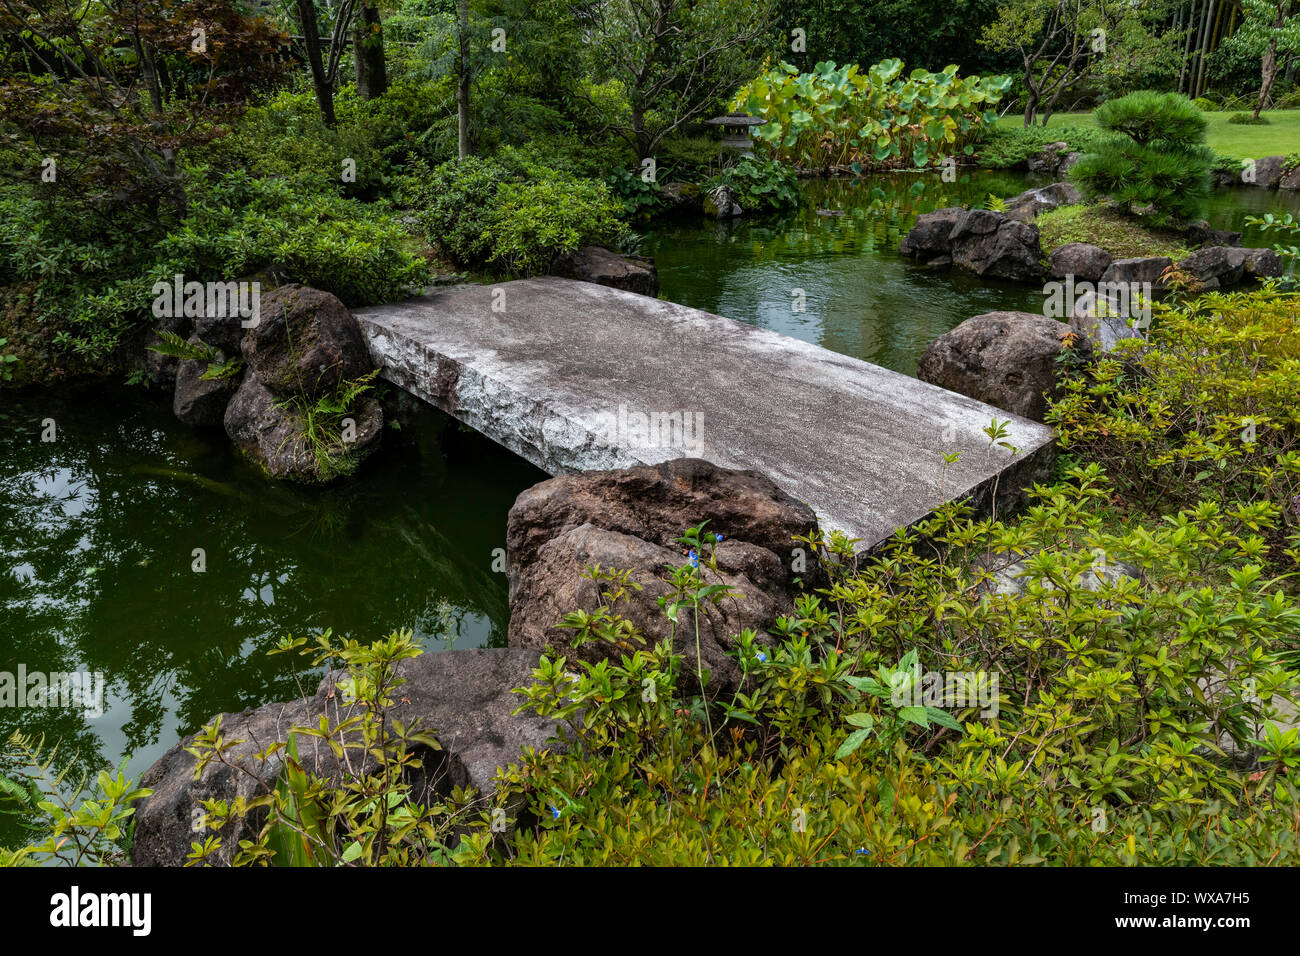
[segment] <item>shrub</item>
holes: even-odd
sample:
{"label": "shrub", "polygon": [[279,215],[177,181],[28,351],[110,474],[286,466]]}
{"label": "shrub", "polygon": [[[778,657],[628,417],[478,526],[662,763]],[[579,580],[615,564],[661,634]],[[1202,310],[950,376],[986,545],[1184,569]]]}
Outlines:
{"label": "shrub", "polygon": [[1195,217],[1211,188],[1211,167],[1216,157],[1204,144],[1206,119],[1184,95],[1143,91],[1104,103],[1095,113],[1099,126],[1113,134],[1080,159],[1069,174],[1088,196],[1106,196],[1131,208],[1151,207],[1158,219]]}
{"label": "shrub", "polygon": [[[1300,611],[1243,556],[1251,536],[1230,531],[1228,516],[1205,507],[1174,522],[1107,535],[1096,506],[1109,493],[1098,467],[1071,468],[1066,482],[1034,491],[1035,505],[1016,523],[972,521],[953,508],[894,541],[877,560],[860,562],[842,537],[810,542],[833,560],[830,587],[799,599],[795,613],[777,623],[778,646],[761,651],[749,633],[740,636],[736,653],[746,675],[744,686],[712,714],[684,690],[683,661],[667,643],[645,647],[638,631],[621,629],[616,598],[597,627],[575,634],[574,641],[617,637],[634,647],[616,663],[570,662],[561,646],[543,659],[526,694],[528,709],[567,721],[572,747],[566,754],[528,755],[498,799],[523,796],[539,824],[521,830],[505,852],[492,849],[482,831],[462,844],[457,861],[595,865],[638,863],[1121,864],[1294,860],[1300,849],[1300,818],[1287,772],[1300,763],[1296,734],[1265,730],[1254,692],[1280,701],[1293,679],[1275,657],[1300,622]],[[1002,674],[996,708],[908,703],[922,672]],[[670,568],[666,576],[681,592],[665,608],[689,635],[711,554],[704,548],[697,568]],[[1260,761],[1254,782],[1219,757],[1220,733],[1256,747]],[[1122,558],[1138,564],[1142,577],[1089,582],[1100,564]],[[993,591],[989,575],[1023,555],[1019,589]]]}
{"label": "shrub", "polygon": [[622,208],[605,183],[596,180],[576,178],[541,165],[530,151],[503,150],[499,160],[472,158],[448,162],[431,171],[417,164],[404,191],[404,200],[418,207],[417,219],[429,240],[438,244],[459,266],[488,266],[516,276],[546,271],[555,259],[586,243],[619,242],[627,231],[620,219]]}
{"label": "shrub", "polygon": [[497,188],[507,179],[507,171],[497,162],[473,157],[442,163],[431,171],[423,162],[414,164],[402,193],[402,201],[416,208],[419,225],[429,240],[437,243],[453,261],[462,266],[481,265],[490,256],[490,246],[484,235],[496,201]]}
{"label": "shrub", "polygon": [[986,126],[977,142],[976,155],[981,166],[992,168],[1008,168],[1023,167],[1029,159],[1042,151],[1047,145],[1057,142],[1067,142],[1069,150],[1084,152],[1093,149],[1106,135],[1095,127],[1071,126],[1046,128],[1041,126],[1021,127]]}
{"label": "shrub", "polygon": [[767,212],[784,210],[798,205],[800,198],[797,176],[792,169],[779,162],[752,158],[744,158],[732,166],[727,168],[709,180],[703,188],[706,193],[721,187],[729,190],[746,212]]}
{"label": "shrub", "polygon": [[604,182],[554,177],[528,182],[510,182],[500,185],[494,207],[483,237],[490,249],[488,264],[513,275],[527,275],[545,272],[557,258],[587,244],[616,243],[622,239],[626,228],[619,218],[621,209]]}
{"label": "shrub", "polygon": [[1094,113],[1097,124],[1104,129],[1123,134],[1145,147],[1157,145],[1168,151],[1189,153],[1199,144],[1204,142],[1207,123],[1203,115],[1188,98],[1180,94],[1140,91],[1103,104]]}
{"label": "shrub", "polygon": [[333,294],[352,307],[401,299],[428,281],[427,265],[413,254],[411,237],[384,207],[365,204],[284,180],[258,180],[241,173],[208,178],[200,169],[195,177],[205,185],[193,195],[190,216],[159,244],[153,279],[166,279],[178,272],[198,278],[234,279],[273,266],[297,280]]}
{"label": "shrub", "polygon": [[1060,447],[1106,468],[1123,499],[1156,515],[1197,508],[1204,501],[1209,512],[1223,514],[1237,533],[1261,536],[1241,551],[1249,560],[1294,570],[1300,561],[1300,324],[1300,296],[1268,290],[1229,294],[1211,293],[1181,306],[1156,305],[1149,341],[1129,340],[1118,354],[1067,380],[1065,397],[1054,407],[1049,420],[1058,427]]}
{"label": "shrub", "polygon": [[1227,122],[1236,125],[1270,125],[1270,121],[1265,115],[1255,116],[1250,113],[1235,113],[1229,116]]}

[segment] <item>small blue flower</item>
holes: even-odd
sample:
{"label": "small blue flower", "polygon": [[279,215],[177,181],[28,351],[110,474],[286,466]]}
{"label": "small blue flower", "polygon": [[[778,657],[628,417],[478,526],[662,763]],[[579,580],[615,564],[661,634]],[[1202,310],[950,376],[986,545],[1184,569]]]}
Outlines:
{"label": "small blue flower", "polygon": [[856,854],[861,855],[865,854],[870,856],[871,851],[867,849],[863,848],[859,848],[856,850]]}
{"label": "small blue flower", "polygon": [[696,550],[692,549],[689,554],[690,565],[694,568],[698,568],[699,562],[699,556]]}
{"label": "small blue flower", "polygon": [[561,815],[561,811],[554,806],[550,807],[554,819],[559,819]]}
{"label": "small blue flower", "polygon": [[757,651],[755,656],[760,663],[764,663],[768,660],[766,654],[761,651]]}
{"label": "small blue flower", "polygon": [[721,542],[724,537],[722,534],[716,533],[714,535],[716,542]]}

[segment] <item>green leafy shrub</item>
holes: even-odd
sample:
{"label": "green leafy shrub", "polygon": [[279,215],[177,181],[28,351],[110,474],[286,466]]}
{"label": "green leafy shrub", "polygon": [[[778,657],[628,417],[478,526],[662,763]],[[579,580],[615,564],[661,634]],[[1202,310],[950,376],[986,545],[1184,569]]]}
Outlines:
{"label": "green leafy shrub", "polygon": [[0,814],[17,809],[23,813],[23,825],[38,841],[12,851],[0,846],[0,867],[44,865],[86,866],[101,865],[122,865],[126,860],[135,809],[132,805],[152,793],[150,789],[138,788],[124,776],[121,768],[111,775],[106,769],[74,779],[75,759],[57,769],[59,745],[47,746],[44,737],[29,737],[15,730],[0,753]]}
{"label": "green leafy shrub", "polygon": [[1235,113],[1229,116],[1227,122],[1234,125],[1270,125],[1270,120],[1264,115],[1256,116],[1250,113]]}
{"label": "green leafy shrub", "polygon": [[[222,847],[221,831],[235,818],[257,812],[264,817],[255,839],[243,842],[231,857],[235,865],[338,866],[418,866],[448,862],[443,847],[457,821],[456,792],[447,801],[428,807],[413,800],[405,775],[423,765],[420,753],[442,749],[431,729],[395,720],[389,712],[403,682],[396,665],[423,652],[410,630],[398,631],[368,645],[336,640],[328,630],[309,643],[305,638],[284,637],[272,653],[295,651],[311,657],[313,664],[346,667],[347,677],[342,683],[337,720],[324,716],[316,726],[293,727],[286,740],[271,743],[265,752],[286,754],[285,771],[273,787],[261,782],[261,792],[253,800],[205,801],[206,821],[213,834],[193,846],[187,865],[207,865]],[[297,759],[298,738],[323,740],[343,763],[356,768],[341,786],[308,771]],[[225,764],[235,774],[250,772],[228,754],[239,741],[224,738],[219,719],[199,732],[190,750],[198,758],[196,773],[213,763]]]}
{"label": "green leafy shrub", "polygon": [[774,159],[812,171],[847,166],[856,170],[902,164],[919,167],[959,154],[972,155],[979,129],[996,121],[994,107],[1012,83],[1008,76],[958,78],[954,65],[937,74],[918,69],[902,79],[903,62],[896,59],[883,61],[860,73],[857,65],[838,67],[832,62],[818,63],[810,74],[784,63],[747,84],[733,100],[733,106],[767,122],[752,129],[752,136]]}
{"label": "green leafy shrub", "polygon": [[282,92],[250,110],[240,119],[233,134],[203,152],[202,161],[224,170],[245,170],[259,178],[280,177],[300,182],[315,191],[329,184],[341,195],[371,200],[384,196],[396,186],[396,177],[407,163],[417,158],[436,163],[448,157],[441,150],[434,127],[447,112],[446,96],[429,84],[397,78],[382,96],[362,102],[350,85],[335,95],[336,128],[325,127],[312,93]]}
{"label": "green leafy shrub", "polygon": [[200,279],[241,277],[272,266],[304,283],[334,294],[351,307],[401,299],[428,281],[427,265],[414,255],[412,238],[385,208],[339,197],[329,191],[313,191],[299,183],[276,179],[258,180],[241,172],[201,179],[204,188],[194,190],[189,217],[157,246],[158,261],[153,278],[166,280],[177,272]]}
{"label": "green leafy shrub", "polygon": [[797,176],[791,168],[779,162],[754,158],[743,158],[734,165],[725,169],[708,181],[703,188],[705,192],[710,192],[720,187],[728,190],[745,211],[760,213],[785,210],[797,206],[800,200],[800,195]]}
{"label": "green leafy shrub", "polygon": [[545,272],[557,258],[588,244],[616,244],[623,238],[626,228],[620,218],[621,208],[603,181],[554,177],[525,182],[506,182],[499,187],[490,219],[482,235],[490,250],[488,265],[513,275],[529,275]]}
{"label": "green leafy shrub", "polygon": [[1089,197],[1106,196],[1131,208],[1151,207],[1158,218],[1181,217],[1194,219],[1211,188],[1211,169],[1215,156],[1204,144],[1206,120],[1199,110],[1182,94],[1141,91],[1103,104],[1095,113],[1098,125],[1113,134],[1083,156],[1070,172],[1070,177]]}
{"label": "green leafy shrub", "polygon": [[1300,559],[1300,375],[1300,296],[1272,290],[1228,294],[1212,293],[1180,306],[1156,305],[1149,339],[1124,342],[1119,352],[1066,382],[1066,394],[1050,413],[1063,449],[1106,468],[1123,499],[1150,513],[1166,514],[1207,502],[1212,511],[1221,511],[1238,533],[1251,532],[1262,536],[1243,553],[1252,560],[1295,571]]}
{"label": "green leafy shrub", "polygon": [[[735,695],[708,710],[695,695],[668,641],[650,648],[619,614],[616,598],[573,641],[615,639],[631,647],[617,662],[570,662],[561,646],[543,659],[526,694],[527,708],[567,722],[570,750],[530,756],[503,777],[539,822],[520,831],[504,853],[481,832],[465,840],[455,857],[460,863],[579,864],[1132,864],[1295,860],[1300,849],[1300,819],[1289,771],[1300,764],[1298,735],[1271,729],[1266,720],[1295,678],[1275,656],[1300,622],[1300,610],[1251,564],[1252,534],[1233,532],[1229,515],[1204,506],[1172,523],[1107,534],[1096,506],[1110,491],[1096,466],[1071,469],[1062,484],[1034,490],[1034,504],[1017,522],[972,521],[955,507],[897,538],[878,559],[862,561],[841,536],[808,542],[830,560],[831,584],[776,624],[777,647],[762,648],[750,633],[740,635],[736,655],[747,677]],[[920,670],[1002,675],[996,707],[910,704]],[[666,569],[679,596],[660,603],[686,636],[709,588],[703,570],[713,558],[705,548],[697,566]],[[1254,776],[1238,771],[1219,752],[1229,738],[1257,750]],[[1137,564],[1141,577],[1099,577],[1117,559]],[[1019,588],[994,587],[993,577],[1019,560]]]}
{"label": "green leafy shrub", "polygon": [[490,247],[484,234],[495,206],[497,191],[508,175],[504,167],[494,161],[473,157],[442,163],[433,169],[422,163],[414,163],[402,193],[402,201],[414,207],[420,227],[430,242],[436,242],[453,261],[462,266],[480,265],[490,257]]}
{"label": "green leafy shrub", "polygon": [[628,220],[642,220],[650,218],[665,208],[667,204],[659,184],[654,181],[648,181],[642,176],[625,168],[618,168],[613,171],[606,180],[612,196],[620,205],[622,217]]}
{"label": "green leafy shrub", "polygon": [[486,266],[516,275],[542,273],[560,256],[584,244],[621,241],[625,233],[621,205],[604,182],[573,177],[539,164],[530,152],[504,150],[500,161],[470,158],[448,162],[432,170],[416,165],[404,193],[404,200],[416,206],[418,220],[429,241],[437,243],[459,266]]}

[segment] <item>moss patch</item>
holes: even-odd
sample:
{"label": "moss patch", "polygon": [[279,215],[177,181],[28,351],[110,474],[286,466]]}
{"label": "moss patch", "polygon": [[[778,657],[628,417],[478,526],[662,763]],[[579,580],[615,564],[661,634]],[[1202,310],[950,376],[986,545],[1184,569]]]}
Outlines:
{"label": "moss patch", "polygon": [[1189,255],[1191,251],[1185,244],[1185,240],[1175,233],[1150,228],[1105,206],[1095,205],[1072,205],[1043,212],[1037,218],[1042,249],[1047,252],[1066,244],[1077,242],[1096,245],[1110,252],[1115,259],[1167,256],[1177,261]]}

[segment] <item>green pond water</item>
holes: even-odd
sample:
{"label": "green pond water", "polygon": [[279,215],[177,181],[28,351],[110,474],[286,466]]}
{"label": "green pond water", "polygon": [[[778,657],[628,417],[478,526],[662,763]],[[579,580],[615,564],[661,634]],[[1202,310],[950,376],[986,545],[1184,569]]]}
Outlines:
{"label": "green pond water", "polygon": [[[1043,289],[945,271],[930,271],[898,256],[897,247],[920,213],[949,206],[982,206],[989,194],[1005,198],[1050,181],[1016,173],[977,171],[958,175],[955,182],[945,184],[937,174],[902,174],[857,180],[814,180],[804,184],[804,202],[796,211],[780,217],[705,223],[688,221],[648,231],[641,248],[656,259],[663,299],[748,322],[910,375],[930,342],[971,316],[994,310],[1042,311]],[[1214,228],[1241,230],[1244,217],[1269,212],[1300,212],[1300,195],[1260,189],[1219,189],[1205,206],[1206,217]],[[1271,245],[1250,230],[1243,237],[1243,245]],[[793,311],[795,289],[804,291],[804,312]]]}
{"label": "green pond water", "polygon": [[[142,772],[181,736],[198,728],[213,715],[298,696],[295,674],[307,675],[302,658],[265,654],[281,635],[309,636],[330,626],[336,635],[368,641],[399,627],[412,628],[428,647],[504,645],[508,606],[505,576],[492,570],[492,550],[504,547],[507,511],[520,491],[547,477],[533,466],[432,410],[342,487],[317,492],[276,485],[234,456],[225,442],[179,425],[166,402],[139,389],[97,388],[5,398],[0,416],[0,672],[101,672],[106,682],[102,716],[89,716],[83,707],[0,708],[0,737],[16,729],[43,733],[96,764],[128,759],[128,773]],[[0,845],[13,835],[14,820],[0,813]],[[54,420],[56,442],[40,441],[47,419]],[[194,571],[195,548],[203,548],[206,570]]]}
{"label": "green pond water", "polygon": [[[44,733],[92,766],[125,762],[128,774],[137,774],[214,714],[297,696],[296,675],[315,682],[295,658],[264,653],[283,635],[309,636],[322,628],[362,641],[410,627],[433,649],[503,644],[507,619],[507,581],[492,569],[492,549],[504,547],[506,514],[518,493],[545,477],[538,469],[432,410],[340,488],[311,491],[276,485],[236,458],[222,437],[197,433],[176,422],[164,397],[137,389],[96,387],[0,396],[0,671],[101,673],[106,683],[101,716],[77,707],[0,708],[0,737],[16,729]],[[894,176],[863,182],[810,182],[801,209],[778,220],[672,224],[649,233],[643,247],[658,259],[663,297],[790,335],[909,374],[930,340],[971,316],[992,309],[1040,309],[1041,290],[920,269],[899,259],[895,248],[919,212],[948,205],[981,204],[988,193],[1009,197],[1031,184],[1024,176],[975,172],[946,185],[932,176],[915,196],[916,177]],[[1282,208],[1295,197],[1241,189],[1216,195],[1209,215],[1216,226],[1237,228],[1243,215]],[[0,813],[0,845],[17,840],[15,817]],[[792,289],[806,293],[806,312],[791,312]],[[47,420],[53,420],[57,441],[41,441]],[[207,569],[194,571],[194,550],[202,548]]]}

